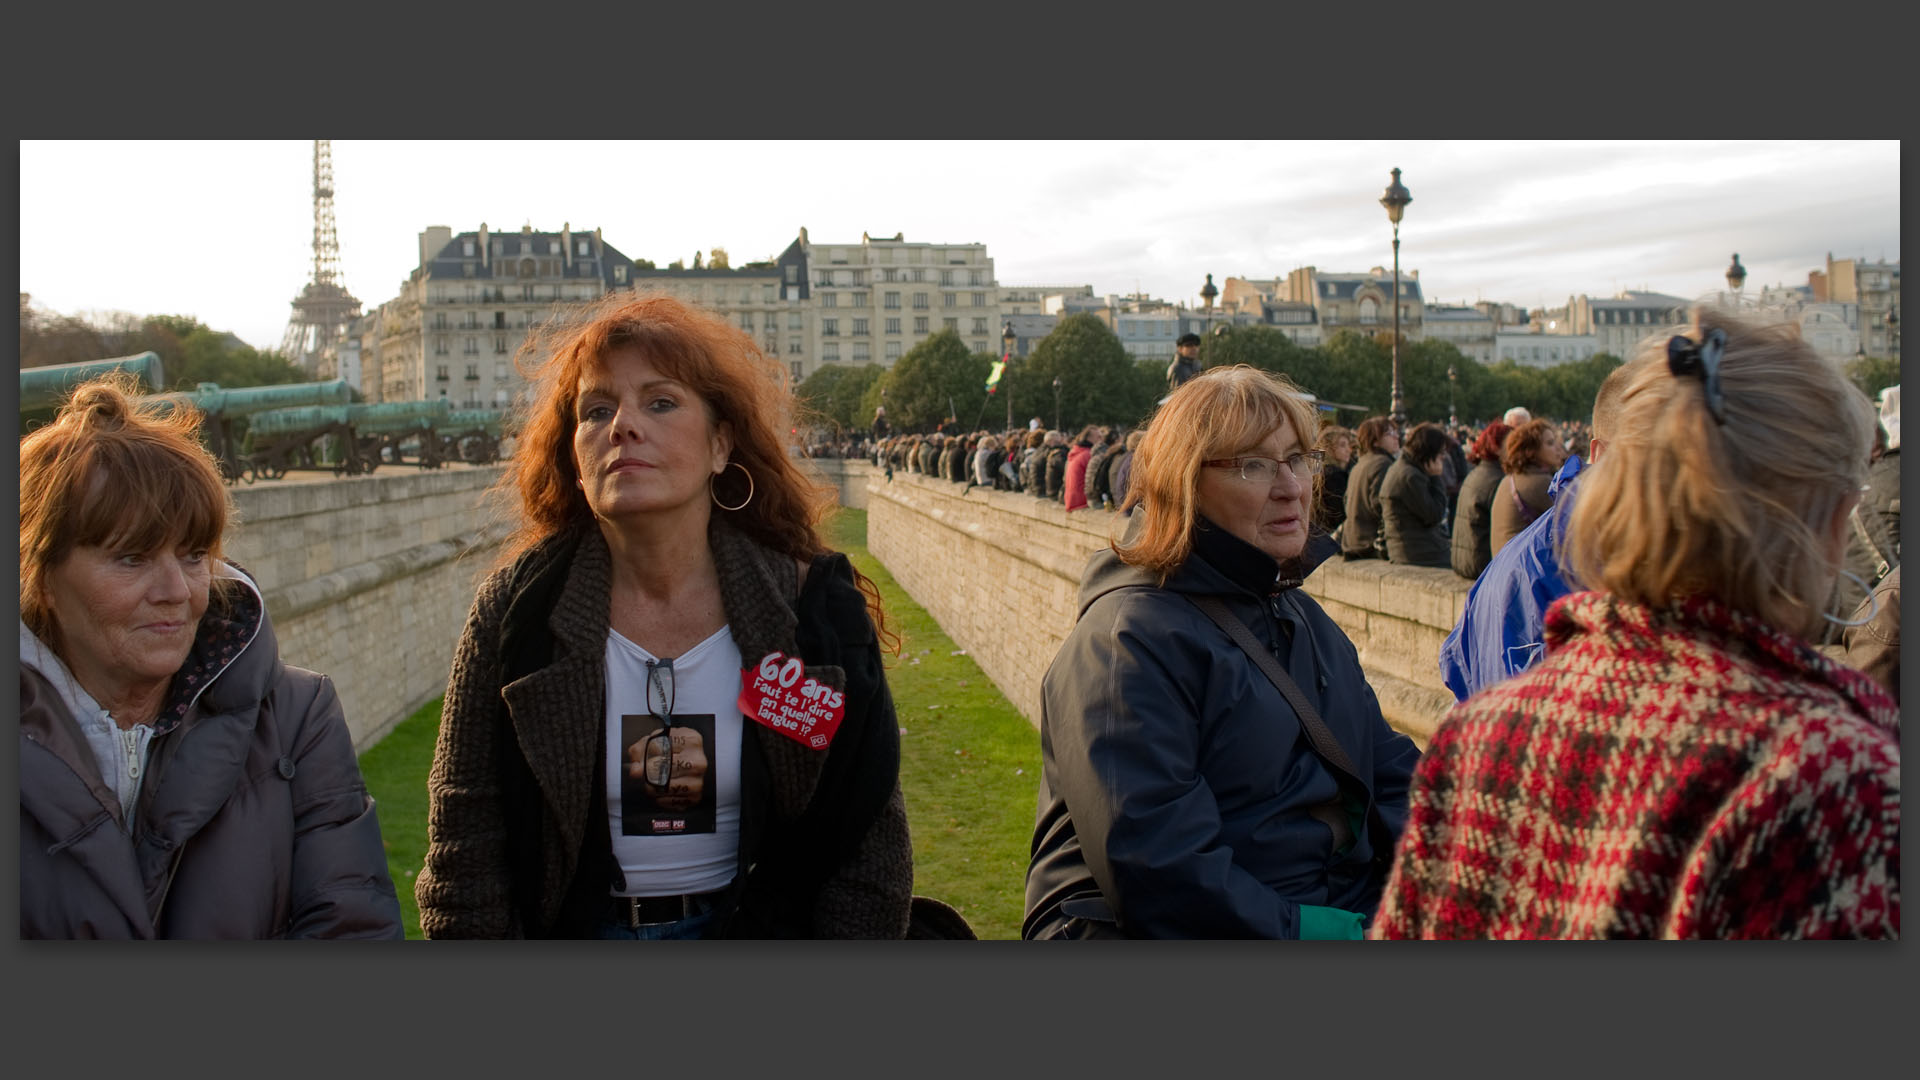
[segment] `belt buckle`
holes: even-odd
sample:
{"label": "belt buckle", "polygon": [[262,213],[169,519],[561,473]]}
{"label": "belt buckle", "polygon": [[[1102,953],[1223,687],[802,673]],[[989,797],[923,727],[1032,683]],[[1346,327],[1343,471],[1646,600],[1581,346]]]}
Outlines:
{"label": "belt buckle", "polygon": [[676,917],[651,921],[641,921],[641,906],[644,901],[670,899],[667,897],[621,897],[625,902],[627,910],[627,925],[630,930],[648,926],[666,925],[683,920],[688,917],[688,897],[684,894],[670,898],[679,902],[680,914]]}

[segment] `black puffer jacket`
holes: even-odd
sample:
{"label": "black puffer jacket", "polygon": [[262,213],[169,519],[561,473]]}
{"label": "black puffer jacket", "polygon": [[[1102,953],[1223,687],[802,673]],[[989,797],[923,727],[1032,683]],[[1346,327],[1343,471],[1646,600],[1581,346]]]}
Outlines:
{"label": "black puffer jacket", "polygon": [[175,939],[402,938],[403,929],[374,807],[363,783],[338,697],[326,676],[283,665],[256,586],[236,568],[220,566],[215,575],[231,606],[204,616],[177,687],[154,728],[129,835],[118,802],[76,720],[64,666],[23,629],[19,741],[21,938],[171,938]]}
{"label": "black puffer jacket", "polygon": [[[1086,924],[1106,922],[1128,937],[1300,937],[1301,904],[1373,913],[1397,838],[1406,821],[1410,777],[1419,754],[1412,741],[1387,727],[1352,644],[1294,578],[1277,579],[1274,561],[1247,543],[1203,523],[1196,531],[1194,553],[1162,586],[1106,549],[1093,556],[1081,583],[1079,620],[1044,677],[1042,708],[1043,771],[1026,897],[1025,937],[1086,936]],[[1379,823],[1359,830],[1353,847],[1336,856],[1333,830],[1309,812],[1342,794],[1335,772],[1308,746],[1297,714],[1247,655],[1187,597],[1219,596],[1277,656],[1324,719],[1366,782],[1347,809],[1352,820]],[[1297,574],[1332,553],[1319,533]]]}
{"label": "black puffer jacket", "polygon": [[1386,558],[1386,551],[1382,527],[1381,486],[1386,472],[1395,459],[1383,451],[1375,450],[1364,454],[1353,467],[1349,475],[1346,497],[1346,515],[1341,534],[1342,553],[1349,558]]}
{"label": "black puffer jacket", "polygon": [[1411,463],[1403,454],[1386,472],[1381,487],[1382,526],[1390,560],[1396,563],[1445,569],[1450,566],[1450,544],[1448,534],[1447,500],[1443,479]]}
{"label": "black puffer jacket", "polygon": [[1463,481],[1459,492],[1452,536],[1451,564],[1456,573],[1471,580],[1477,578],[1491,560],[1491,503],[1504,475],[1497,459],[1489,457],[1476,464]]}

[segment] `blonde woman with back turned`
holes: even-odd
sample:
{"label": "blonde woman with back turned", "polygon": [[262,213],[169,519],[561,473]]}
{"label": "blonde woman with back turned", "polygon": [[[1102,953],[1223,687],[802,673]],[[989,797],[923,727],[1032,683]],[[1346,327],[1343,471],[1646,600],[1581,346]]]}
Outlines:
{"label": "blonde woman with back turned", "polygon": [[1410,817],[1373,933],[1385,937],[1717,938],[1898,937],[1900,770],[1897,705],[1864,674],[1824,656],[1808,639],[1844,617],[1822,609],[1844,560],[1848,514],[1861,495],[1874,418],[1865,397],[1788,324],[1767,326],[1705,309],[1682,334],[1646,345],[1651,354],[1626,384],[1607,452],[1591,467],[1569,521],[1563,567],[1587,590],[1561,598],[1546,612],[1546,657],[1539,665],[1459,704],[1441,725],[1415,776]]}

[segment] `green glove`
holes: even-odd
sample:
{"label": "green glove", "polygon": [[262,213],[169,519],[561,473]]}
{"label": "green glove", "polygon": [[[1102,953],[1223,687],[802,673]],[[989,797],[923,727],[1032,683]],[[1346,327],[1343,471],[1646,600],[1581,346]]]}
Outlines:
{"label": "green glove", "polygon": [[1358,913],[1331,907],[1300,904],[1300,931],[1299,936],[1301,940],[1362,940],[1364,936],[1363,917]]}

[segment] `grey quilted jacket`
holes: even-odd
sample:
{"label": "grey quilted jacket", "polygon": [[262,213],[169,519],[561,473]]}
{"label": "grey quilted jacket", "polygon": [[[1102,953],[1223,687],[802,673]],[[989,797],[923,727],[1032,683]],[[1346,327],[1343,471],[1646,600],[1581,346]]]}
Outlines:
{"label": "grey quilted jacket", "polygon": [[57,662],[22,658],[19,748],[21,814],[20,931],[21,938],[402,938],[402,923],[372,801],[363,783],[338,698],[327,677],[284,665],[256,587],[234,568],[221,567],[219,588],[230,600],[224,614],[209,610],[152,738],[129,833],[115,791],[104,780],[63,688],[68,676]]}

